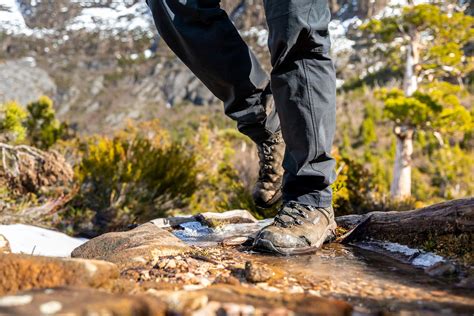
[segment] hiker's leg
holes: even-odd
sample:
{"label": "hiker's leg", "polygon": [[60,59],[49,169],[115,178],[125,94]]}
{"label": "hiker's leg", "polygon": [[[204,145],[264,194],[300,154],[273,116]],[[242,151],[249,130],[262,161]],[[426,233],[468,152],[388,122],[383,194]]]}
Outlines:
{"label": "hiker's leg", "polygon": [[271,95],[268,76],[262,68],[255,56],[242,39],[225,12],[219,5],[220,0],[146,0],[153,14],[156,26],[163,39],[175,53],[210,90],[217,97],[224,102],[225,112],[228,116],[237,121],[239,130],[258,143],[262,142],[279,129],[279,122],[278,117],[272,108]]}
{"label": "hiker's leg", "polygon": [[269,28],[269,45],[272,59],[271,88],[280,120],[283,135],[287,148],[283,165],[285,169],[283,192],[283,201],[294,201],[321,207],[331,206],[332,194],[330,186],[335,179],[335,162],[331,155],[331,151],[335,129],[335,72],[333,64],[329,56],[330,44],[328,25],[330,21],[330,13],[327,0],[264,0],[267,21]]}

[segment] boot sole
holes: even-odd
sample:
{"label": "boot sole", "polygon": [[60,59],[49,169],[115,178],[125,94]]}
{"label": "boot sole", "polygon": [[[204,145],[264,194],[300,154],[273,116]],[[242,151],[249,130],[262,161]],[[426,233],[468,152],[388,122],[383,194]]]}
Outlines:
{"label": "boot sole", "polygon": [[269,201],[265,202],[261,200],[254,200],[256,206],[263,209],[267,209],[270,208],[282,200],[282,195],[281,188],[279,188],[277,192]]}
{"label": "boot sole", "polygon": [[289,248],[283,248],[274,246],[272,242],[266,239],[258,239],[253,246],[253,250],[269,253],[282,255],[284,256],[299,255],[310,254],[316,252],[322,245],[326,241],[331,237],[335,237],[335,232],[337,225],[334,220],[332,223],[328,225],[324,233],[315,245],[309,247]]}

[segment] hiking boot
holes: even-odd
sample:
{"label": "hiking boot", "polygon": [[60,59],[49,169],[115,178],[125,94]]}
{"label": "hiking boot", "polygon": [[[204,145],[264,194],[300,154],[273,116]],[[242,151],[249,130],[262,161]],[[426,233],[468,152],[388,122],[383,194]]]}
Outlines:
{"label": "hiking boot", "polygon": [[334,213],[332,207],[320,208],[291,202],[281,207],[275,218],[274,222],[270,225],[264,228],[258,233],[253,246],[254,250],[285,255],[305,254],[315,252],[327,240],[335,236],[336,223],[334,219]]}
{"label": "hiking boot", "polygon": [[261,208],[269,208],[281,200],[282,194],[281,190],[282,184],[282,180],[284,171],[282,165],[285,148],[285,145],[280,131],[278,131],[267,140],[257,145],[260,169],[259,172],[259,176],[253,191],[252,195],[256,205]]}

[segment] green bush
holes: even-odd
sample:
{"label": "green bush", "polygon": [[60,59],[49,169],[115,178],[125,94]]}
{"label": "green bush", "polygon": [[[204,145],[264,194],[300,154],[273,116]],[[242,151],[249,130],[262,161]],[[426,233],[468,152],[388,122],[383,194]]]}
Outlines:
{"label": "green bush", "polygon": [[79,194],[74,199],[73,208],[77,214],[77,209],[92,210],[96,214],[94,219],[95,229],[102,231],[119,229],[131,224],[166,215],[169,210],[186,206],[186,201],[195,191],[197,186],[195,169],[196,159],[194,155],[181,145],[169,141],[163,133],[157,133],[143,125],[138,127],[131,126],[127,129],[118,133],[112,138],[101,136],[92,137],[83,143],[84,150],[81,162],[76,167],[76,173],[80,188]]}
{"label": "green bush", "polygon": [[196,154],[197,160],[196,168],[198,172],[198,189],[192,196],[190,200],[189,210],[193,213],[212,211],[224,211],[232,209],[246,209],[258,215],[250,193],[243,184],[236,169],[232,163],[232,158],[235,153],[230,141],[235,138],[235,134],[226,132],[219,133],[219,130],[210,130],[206,121],[204,121],[199,128],[194,139],[191,140],[190,149]]}
{"label": "green bush", "polygon": [[48,149],[60,139],[64,133],[66,127],[57,120],[55,116],[55,111],[53,107],[53,102],[50,98],[43,96],[38,100],[27,105],[28,115],[26,122],[26,126],[28,131],[28,138],[33,146],[43,149]]}
{"label": "green bush", "polygon": [[18,103],[14,102],[8,102],[0,105],[0,141],[13,143],[17,143],[21,142],[25,139],[26,135],[26,129],[24,125],[27,118],[27,113]]}

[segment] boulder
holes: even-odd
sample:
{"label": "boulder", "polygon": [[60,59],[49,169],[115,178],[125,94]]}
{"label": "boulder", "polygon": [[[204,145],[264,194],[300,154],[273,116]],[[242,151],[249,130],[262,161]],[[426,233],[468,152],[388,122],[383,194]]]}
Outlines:
{"label": "boulder", "polygon": [[148,291],[152,294],[167,304],[169,314],[200,315],[352,315],[352,306],[345,302],[323,298],[307,294],[295,294],[270,292],[255,288],[249,288],[238,285],[216,284],[201,290],[189,291]]}
{"label": "boulder", "polygon": [[11,251],[10,245],[8,240],[2,235],[0,235],[0,254],[6,253],[10,253]]}
{"label": "boulder", "polygon": [[237,224],[256,223],[259,221],[251,214],[245,210],[233,210],[222,213],[208,212],[199,214],[195,216],[196,220],[207,226],[214,228],[231,224]]}
{"label": "boulder", "polygon": [[156,260],[159,257],[179,254],[191,250],[188,246],[176,237],[167,231],[162,229],[151,223],[147,223],[132,230],[124,232],[117,232],[107,233],[92,239],[79,247],[73,250],[72,257],[90,259],[99,259],[115,263],[121,266],[131,266],[135,263],[141,264]]}
{"label": "boulder", "polygon": [[117,267],[113,264],[108,262],[92,260],[47,257],[33,256],[21,254],[0,254],[0,295],[3,295],[20,291],[38,288],[45,288],[70,285],[78,286],[101,287],[105,285],[112,280],[118,278],[119,274]]}
{"label": "boulder", "polygon": [[155,299],[143,295],[139,296],[123,295],[114,295],[91,289],[69,288],[55,288],[53,289],[37,290],[19,293],[15,295],[0,297],[0,314],[5,315],[94,315],[133,315],[152,316],[165,315],[165,310],[164,304]]}

